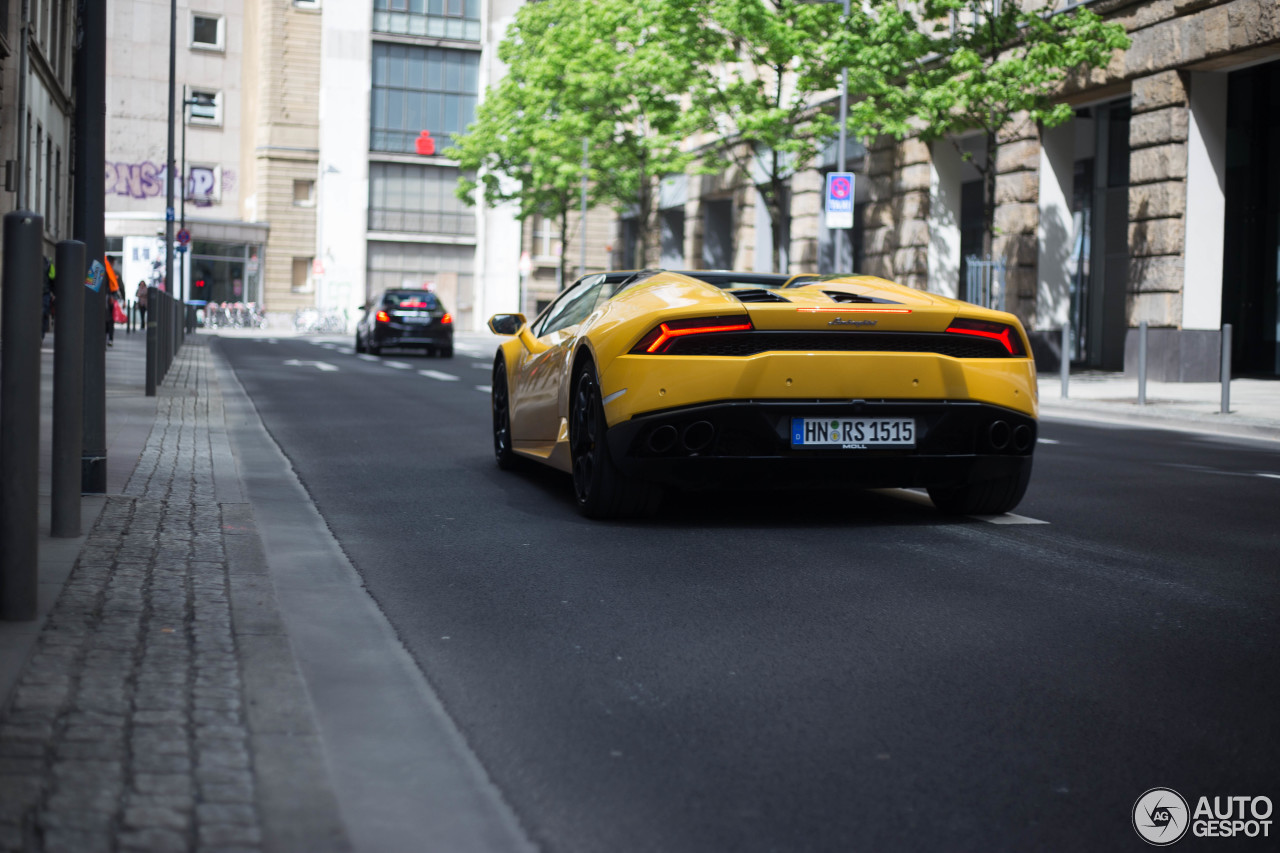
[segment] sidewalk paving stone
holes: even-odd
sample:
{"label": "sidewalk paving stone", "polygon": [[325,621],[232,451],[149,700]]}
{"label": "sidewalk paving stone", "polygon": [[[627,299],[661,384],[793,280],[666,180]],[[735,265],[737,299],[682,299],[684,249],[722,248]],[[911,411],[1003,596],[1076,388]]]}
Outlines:
{"label": "sidewalk paving stone", "polygon": [[[122,494],[109,494],[0,714],[0,851],[32,851],[276,849],[265,830],[259,777],[281,778],[278,767],[257,767],[251,746],[254,740],[233,605],[235,579],[253,570],[231,565],[223,527],[232,520],[241,539],[250,520],[238,505],[225,510],[217,501],[214,457],[222,449],[210,427],[223,417],[206,341],[192,337],[179,353],[158,393],[157,418]],[[309,804],[334,814],[333,796],[323,777],[296,787]],[[310,838],[323,838],[323,850],[349,849],[332,818],[322,818]],[[248,636],[249,644],[273,643],[289,661],[286,636]],[[298,733],[315,740],[308,717]],[[295,705],[307,706],[306,694],[289,697]],[[267,792],[273,800],[290,799],[278,790]],[[309,837],[291,826],[291,839]],[[293,690],[304,691],[295,674]]]}

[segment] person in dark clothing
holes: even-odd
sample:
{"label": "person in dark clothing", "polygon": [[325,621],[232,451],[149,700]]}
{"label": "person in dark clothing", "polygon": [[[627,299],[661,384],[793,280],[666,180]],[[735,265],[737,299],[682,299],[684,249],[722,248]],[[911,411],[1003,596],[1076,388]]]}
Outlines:
{"label": "person in dark clothing", "polygon": [[42,318],[41,337],[42,343],[49,330],[53,313],[55,296],[54,291],[54,283],[55,269],[51,259],[44,257],[44,273],[42,277],[43,288],[42,297]]}
{"label": "person in dark clothing", "polygon": [[146,281],[139,281],[135,295],[136,305],[139,320],[138,329],[146,329],[146,324],[147,305],[148,291]]}

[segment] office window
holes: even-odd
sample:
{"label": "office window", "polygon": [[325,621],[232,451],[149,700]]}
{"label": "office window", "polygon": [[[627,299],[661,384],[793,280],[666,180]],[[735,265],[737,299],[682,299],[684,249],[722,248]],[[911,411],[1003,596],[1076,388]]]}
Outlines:
{"label": "office window", "polygon": [[293,180],[293,204],[299,206],[313,206],[315,201],[314,195],[315,187],[315,180]]}
{"label": "office window", "polygon": [[367,292],[372,294],[384,289],[405,287],[414,288],[437,282],[446,274],[456,275],[458,304],[445,306],[457,315],[469,301],[472,292],[476,247],[449,245],[369,241],[367,253]]}
{"label": "office window", "polygon": [[220,51],[224,49],[224,19],[218,15],[199,13],[192,13],[191,47]]}
{"label": "office window", "polygon": [[292,271],[291,288],[293,293],[308,293],[311,289],[311,282],[310,275],[313,265],[313,258],[308,257],[296,258],[292,258]]}
{"label": "office window", "polygon": [[376,43],[373,47],[373,80],[371,108],[371,151],[415,153],[415,142],[423,130],[430,131],[440,150],[447,147],[449,136],[463,132],[474,116],[478,94],[479,52]]}
{"label": "office window", "polygon": [[220,92],[193,89],[189,93],[188,98],[196,103],[188,104],[188,123],[192,125],[220,125],[222,121],[222,101]]}
{"label": "office window", "polygon": [[438,234],[471,235],[476,234],[476,214],[453,195],[460,172],[455,168],[402,164],[370,163],[370,176],[369,230]]}
{"label": "office window", "polygon": [[480,0],[374,0],[374,31],[405,35],[412,35],[473,41],[479,41],[481,36],[480,9]]}

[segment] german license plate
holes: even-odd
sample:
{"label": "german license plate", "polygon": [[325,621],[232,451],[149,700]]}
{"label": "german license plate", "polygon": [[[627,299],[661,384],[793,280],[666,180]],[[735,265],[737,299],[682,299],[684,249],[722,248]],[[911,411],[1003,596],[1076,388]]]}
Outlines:
{"label": "german license plate", "polygon": [[853,450],[886,447],[911,448],[916,446],[916,434],[914,418],[801,418],[791,418],[791,447],[802,449],[849,449]]}
{"label": "german license plate", "polygon": [[407,315],[402,318],[406,323],[416,325],[426,325],[432,322],[431,316],[427,315]]}

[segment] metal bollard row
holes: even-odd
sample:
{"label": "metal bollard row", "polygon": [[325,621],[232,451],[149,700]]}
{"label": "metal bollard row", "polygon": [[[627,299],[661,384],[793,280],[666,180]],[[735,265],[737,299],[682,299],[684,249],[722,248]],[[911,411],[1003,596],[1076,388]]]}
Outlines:
{"label": "metal bollard row", "polygon": [[148,322],[146,328],[146,396],[155,396],[157,387],[162,384],[169,368],[185,340],[185,335],[193,326],[194,310],[181,303],[170,294],[155,287],[149,287],[148,292]]}

